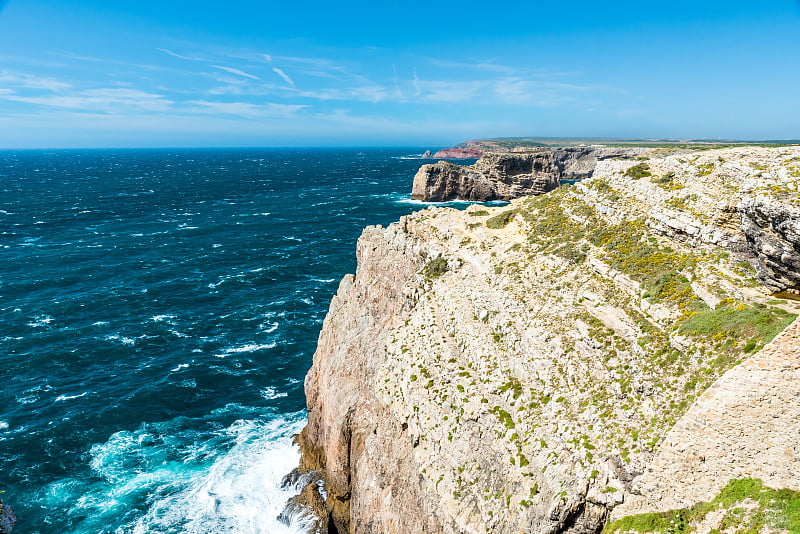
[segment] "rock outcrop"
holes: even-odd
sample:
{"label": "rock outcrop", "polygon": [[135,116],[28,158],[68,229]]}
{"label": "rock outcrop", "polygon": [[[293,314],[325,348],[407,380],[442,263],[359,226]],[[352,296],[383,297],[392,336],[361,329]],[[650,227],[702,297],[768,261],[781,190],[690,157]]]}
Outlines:
{"label": "rock outcrop", "polygon": [[468,200],[473,201],[508,200],[523,196],[541,194],[558,187],[561,179],[572,180],[587,178],[593,173],[598,161],[612,158],[629,157],[641,153],[642,149],[602,147],[545,148],[521,152],[484,154],[473,166],[461,166],[442,161],[438,163],[423,165],[415,176],[412,188],[412,198],[428,201]]}
{"label": "rock outcrop", "polygon": [[450,159],[477,159],[482,156],[482,152],[477,150],[453,148],[449,149],[443,149],[438,151],[432,156],[433,158]]}
{"label": "rock outcrop", "polygon": [[4,504],[2,500],[0,500],[0,534],[11,534],[13,527],[16,522],[16,516],[13,510],[10,506]]}
{"label": "rock outcrop", "polygon": [[737,208],[741,215],[742,227],[747,240],[757,254],[758,260],[757,267],[761,281],[774,292],[800,293],[800,204],[777,201],[769,196],[760,195],[755,197],[747,197]]}
{"label": "rock outcrop", "polygon": [[386,228],[368,227],[358,242],[358,272],[343,279],[332,302],[306,382],[309,423],[298,438],[302,451],[301,472],[312,473],[304,497],[321,517],[318,533],[596,533],[611,518],[709,499],[732,479],[756,475],[768,483],[800,490],[796,433],[800,402],[797,324],[776,338],[800,313],[800,301],[773,297],[774,289],[791,290],[793,227],[783,215],[796,209],[799,181],[792,162],[800,160],[800,148],[738,148],[633,161],[599,160],[590,179],[500,208],[428,209],[405,217]]}

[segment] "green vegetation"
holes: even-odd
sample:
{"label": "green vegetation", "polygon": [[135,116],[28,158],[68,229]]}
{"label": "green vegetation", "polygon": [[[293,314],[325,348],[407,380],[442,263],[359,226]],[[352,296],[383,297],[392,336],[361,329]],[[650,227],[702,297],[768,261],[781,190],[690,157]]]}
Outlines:
{"label": "green vegetation", "polygon": [[486,227],[492,229],[499,229],[503,228],[508,225],[515,215],[517,214],[518,210],[508,210],[486,220]]}
{"label": "green vegetation", "polygon": [[467,212],[469,216],[485,216],[489,214],[489,212],[485,210],[478,210],[476,211]]}
{"label": "green vegetation", "polygon": [[712,161],[708,163],[704,163],[697,166],[697,172],[698,176],[707,176],[713,172],[715,165]]}
{"label": "green vegetation", "polygon": [[496,406],[490,411],[497,416],[507,429],[511,430],[515,428],[515,424],[510,414],[506,411],[502,409],[498,406]]}
{"label": "green vegetation", "polygon": [[744,534],[779,529],[787,531],[791,534],[800,534],[800,492],[786,489],[775,490],[764,486],[760,479],[741,479],[730,481],[711,502],[698,503],[691,507],[659,513],[640,514],[622,518],[607,525],[603,532],[609,533],[648,532],[679,534],[695,532],[694,525],[705,518],[711,512],[725,510],[724,514],[712,528],[714,533],[725,532]]}
{"label": "green vegetation", "polygon": [[669,172],[659,177],[652,177],[650,182],[662,185],[669,184],[676,176],[674,172]]}
{"label": "green vegetation", "polygon": [[445,273],[449,270],[448,264],[446,259],[441,256],[429,261],[423,270],[425,277],[429,279],[437,278]]}
{"label": "green vegetation", "polygon": [[652,176],[649,165],[646,163],[639,163],[629,168],[624,174],[626,176],[636,180],[646,177]]}
{"label": "green vegetation", "polygon": [[747,353],[752,352],[769,342],[795,319],[796,315],[789,313],[782,309],[760,304],[749,305],[741,304],[737,305],[732,301],[726,301],[714,310],[704,307],[697,311],[691,311],[681,323],[679,329],[681,333],[707,337],[719,342],[733,343],[738,340],[748,340],[742,350]]}

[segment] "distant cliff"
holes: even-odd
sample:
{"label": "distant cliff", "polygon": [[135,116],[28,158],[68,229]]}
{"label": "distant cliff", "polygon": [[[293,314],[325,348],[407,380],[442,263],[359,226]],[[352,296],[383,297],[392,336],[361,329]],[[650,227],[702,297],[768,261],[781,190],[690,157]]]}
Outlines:
{"label": "distant cliff", "polygon": [[305,383],[310,420],[298,439],[303,453],[301,468],[310,481],[301,500],[314,506],[320,533],[390,534],[409,533],[508,533],[687,532],[691,525],[723,531],[734,522],[746,532],[786,532],[800,502],[800,363],[800,322],[792,324],[800,308],[800,284],[795,275],[800,253],[800,148],[738,148],[654,158],[644,161],[600,160],[587,180],[500,208],[426,209],[387,227],[367,227],[357,245],[357,273],[343,278],[324,323],[314,361]]}
{"label": "distant cliff", "polygon": [[641,153],[644,149],[600,147],[573,147],[569,148],[544,148],[529,152],[499,153],[487,153],[472,166],[461,166],[448,162],[423,165],[415,176],[412,188],[412,198],[428,201],[469,200],[474,201],[509,200],[523,196],[541,194],[558,187],[561,179],[581,179],[591,176],[598,162],[609,158],[632,157]]}
{"label": "distant cliff", "polygon": [[482,151],[478,150],[455,148],[451,148],[449,149],[443,149],[433,153],[430,151],[426,151],[422,156],[422,158],[444,159],[479,159],[482,155]]}

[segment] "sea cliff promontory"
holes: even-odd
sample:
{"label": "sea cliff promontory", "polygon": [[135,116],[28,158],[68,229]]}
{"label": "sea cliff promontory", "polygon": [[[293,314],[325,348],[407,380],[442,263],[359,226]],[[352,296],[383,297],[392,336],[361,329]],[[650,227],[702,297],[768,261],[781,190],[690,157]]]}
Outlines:
{"label": "sea cliff promontory", "polygon": [[561,180],[573,180],[591,177],[599,161],[612,158],[630,158],[642,153],[646,149],[631,147],[626,148],[612,147],[564,147],[560,148],[537,148],[523,152],[487,152],[474,165],[464,166],[445,161],[422,166],[414,178],[412,189],[412,198],[427,201],[469,200],[474,201],[509,200],[524,196],[541,194],[552,190],[559,186]]}
{"label": "sea cliff promontory", "polygon": [[745,147],[626,160],[598,160],[590,178],[537,196],[516,199],[505,207],[428,208],[385,227],[367,227],[357,245],[357,273],[344,277],[331,304],[305,384],[309,414],[307,426],[298,437],[308,482],[303,499],[318,516],[317,533],[561,533],[702,531],[789,532],[797,526],[800,497],[800,344],[798,262],[800,258],[800,147]]}

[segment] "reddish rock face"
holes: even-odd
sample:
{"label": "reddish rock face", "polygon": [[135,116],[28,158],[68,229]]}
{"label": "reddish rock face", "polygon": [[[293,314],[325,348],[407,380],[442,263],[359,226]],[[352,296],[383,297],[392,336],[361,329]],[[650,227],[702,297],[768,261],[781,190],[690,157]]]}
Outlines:
{"label": "reddish rock face", "polygon": [[450,148],[452,149],[446,149],[440,150],[433,155],[432,158],[451,159],[477,159],[482,156],[482,152],[475,150]]}

